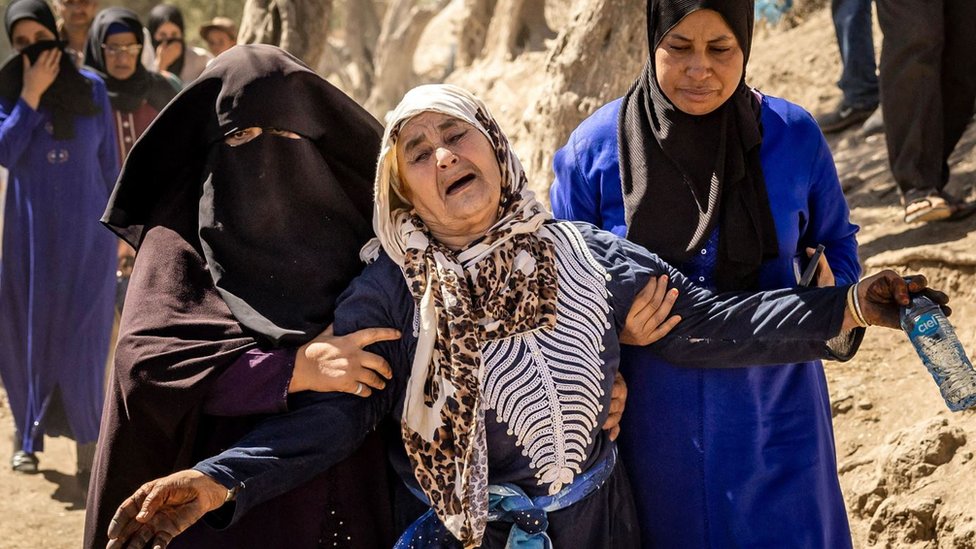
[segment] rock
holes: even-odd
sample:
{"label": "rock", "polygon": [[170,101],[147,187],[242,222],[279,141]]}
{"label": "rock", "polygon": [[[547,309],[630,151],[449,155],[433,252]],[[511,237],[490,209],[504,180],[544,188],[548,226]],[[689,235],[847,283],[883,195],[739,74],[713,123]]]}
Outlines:
{"label": "rock", "polygon": [[902,547],[906,544],[936,540],[936,521],[935,517],[938,505],[935,501],[922,497],[916,497],[903,502],[893,499],[885,500],[878,508],[870,524],[869,542],[874,543],[885,541],[890,547]]}
{"label": "rock", "polygon": [[933,511],[943,501],[937,496],[922,497],[913,493],[920,479],[929,477],[941,466],[951,461],[958,448],[965,444],[966,438],[962,429],[950,425],[947,419],[942,418],[923,422],[891,434],[883,445],[874,448],[868,454],[840,463],[839,473],[843,475],[875,463],[874,471],[854,479],[847,498],[849,512],[852,516],[871,519],[869,539],[884,541],[876,536],[890,526],[895,533],[886,533],[883,537],[886,541],[890,535],[916,541],[930,539],[935,530]]}
{"label": "rock", "polygon": [[887,480],[887,484],[894,493],[908,490],[917,480],[931,475],[937,467],[950,461],[958,448],[966,443],[965,433],[957,427],[950,427],[948,420],[943,418],[926,421],[892,435],[886,458],[881,466],[882,473]]}
{"label": "rock", "polygon": [[864,410],[869,410],[873,408],[873,404],[870,400],[864,399],[859,401],[858,400],[857,406],[859,409]]}
{"label": "rock", "polygon": [[[873,517],[879,507],[885,500],[888,496],[888,492],[885,486],[885,479],[877,477],[870,477],[860,479],[854,483],[852,489],[853,497],[849,498],[848,505],[848,511],[855,516],[863,518],[868,518]],[[853,463],[854,467],[863,463]]]}
{"label": "rock", "polygon": [[832,417],[836,417],[839,415],[845,414],[853,408],[854,400],[852,396],[848,395],[835,400],[831,404]]}

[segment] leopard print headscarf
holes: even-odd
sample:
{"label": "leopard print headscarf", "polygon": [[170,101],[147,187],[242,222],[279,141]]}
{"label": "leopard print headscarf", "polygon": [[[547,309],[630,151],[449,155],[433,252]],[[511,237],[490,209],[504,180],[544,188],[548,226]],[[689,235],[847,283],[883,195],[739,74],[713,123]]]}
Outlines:
{"label": "leopard print headscarf", "polygon": [[[483,342],[556,325],[557,278],[554,252],[549,242],[535,235],[537,230],[551,215],[528,188],[524,169],[484,104],[464,89],[448,85],[426,85],[411,90],[388,117],[378,168],[375,191],[374,228],[382,248],[400,266],[418,308],[420,320],[417,349],[407,386],[402,421],[402,438],[417,479],[441,522],[468,548],[481,544],[488,515],[488,472],[482,391],[483,369],[481,351]],[[424,222],[397,191],[403,187],[396,169],[396,143],[401,127],[414,116],[431,110],[465,121],[486,136],[494,148],[502,176],[498,221],[478,240],[457,253],[433,238]],[[364,256],[376,255],[376,241],[364,248]]]}

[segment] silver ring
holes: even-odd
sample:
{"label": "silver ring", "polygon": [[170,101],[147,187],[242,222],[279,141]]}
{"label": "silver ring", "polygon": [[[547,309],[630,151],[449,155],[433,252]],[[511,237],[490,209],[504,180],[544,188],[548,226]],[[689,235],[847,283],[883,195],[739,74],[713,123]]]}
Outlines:
{"label": "silver ring", "polygon": [[354,393],[354,395],[359,395],[362,393],[364,385],[360,382],[357,382],[357,387]]}

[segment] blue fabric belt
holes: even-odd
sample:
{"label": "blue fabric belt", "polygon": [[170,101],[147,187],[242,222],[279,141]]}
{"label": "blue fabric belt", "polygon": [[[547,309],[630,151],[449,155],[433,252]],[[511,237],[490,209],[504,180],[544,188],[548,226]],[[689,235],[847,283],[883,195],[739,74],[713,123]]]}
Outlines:
{"label": "blue fabric belt", "polygon": [[[513,523],[506,545],[506,549],[552,549],[552,543],[546,532],[548,525],[547,513],[566,508],[588,496],[602,487],[613,471],[616,463],[616,448],[614,447],[607,456],[556,494],[531,498],[520,488],[512,484],[489,485],[489,522],[501,521]],[[409,526],[395,544],[394,549],[456,549],[461,547],[460,543],[443,525],[431,509]],[[427,502],[426,496],[415,486],[408,484],[408,488],[422,501]]]}

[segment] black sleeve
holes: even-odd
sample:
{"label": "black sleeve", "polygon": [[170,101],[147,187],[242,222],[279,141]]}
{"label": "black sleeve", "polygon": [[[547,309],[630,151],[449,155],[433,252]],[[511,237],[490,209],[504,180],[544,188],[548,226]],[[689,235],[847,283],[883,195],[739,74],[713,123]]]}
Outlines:
{"label": "black sleeve", "polygon": [[622,328],[631,305],[637,294],[651,278],[665,274],[669,276],[669,286],[680,290],[672,314],[681,315],[681,321],[667,336],[650,345],[650,349],[668,361],[681,365],[701,367],[738,367],[755,365],[788,363],[835,357],[826,343],[840,333],[845,312],[847,287],[823,288],[794,288],[757,292],[734,292],[718,294],[697,286],[677,270],[656,255],[633,243],[585,224],[578,224],[590,251],[606,271],[617,330]]}
{"label": "black sleeve", "polygon": [[[402,395],[409,369],[403,340],[378,343],[366,349],[385,358],[393,369],[394,377],[383,391],[376,391],[367,399],[343,393],[299,393],[288,397],[288,412],[266,418],[231,448],[216,456],[200,462],[194,467],[228,488],[238,487],[237,499],[206,518],[214,527],[227,527],[256,505],[299,486],[354,453],[365,437],[394,407]],[[398,270],[368,268],[366,272],[354,281],[338,301],[334,329],[339,336],[367,327],[394,327],[408,334],[412,315],[411,301],[405,298],[406,289]],[[391,273],[398,277],[378,276]]]}

